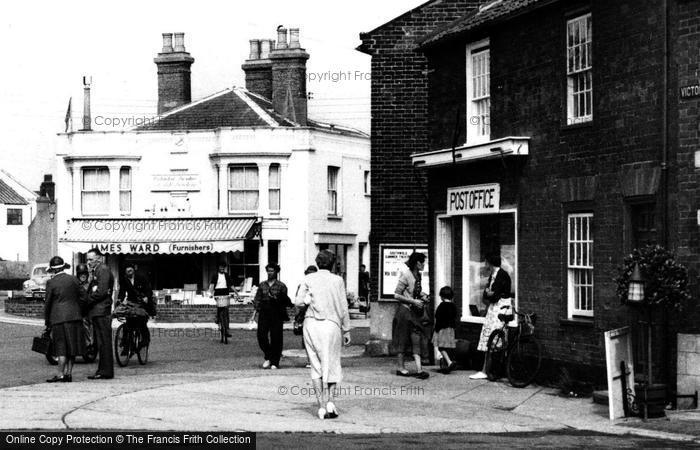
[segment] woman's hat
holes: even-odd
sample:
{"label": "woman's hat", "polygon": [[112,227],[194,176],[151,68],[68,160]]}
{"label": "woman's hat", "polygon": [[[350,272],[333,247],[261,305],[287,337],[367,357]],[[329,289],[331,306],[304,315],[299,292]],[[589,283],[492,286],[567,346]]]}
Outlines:
{"label": "woman's hat", "polygon": [[56,256],[52,257],[49,263],[49,270],[54,271],[62,271],[66,269],[70,268],[70,265],[65,263],[63,259],[59,256]]}
{"label": "woman's hat", "polygon": [[89,273],[89,269],[87,265],[83,263],[76,265],[76,275],[83,274],[87,274]]}

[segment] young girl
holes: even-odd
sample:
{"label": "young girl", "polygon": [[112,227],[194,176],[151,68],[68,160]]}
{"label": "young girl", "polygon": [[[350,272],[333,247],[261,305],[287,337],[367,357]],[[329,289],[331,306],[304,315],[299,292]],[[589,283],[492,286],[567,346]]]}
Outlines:
{"label": "young girl", "polygon": [[439,294],[442,301],[435,312],[435,325],[433,339],[433,343],[438,349],[447,365],[442,371],[444,373],[450,373],[456,366],[455,362],[451,359],[449,354],[455,349],[455,330],[457,314],[457,310],[456,306],[453,302],[454,293],[451,287],[445,286],[440,289]]}

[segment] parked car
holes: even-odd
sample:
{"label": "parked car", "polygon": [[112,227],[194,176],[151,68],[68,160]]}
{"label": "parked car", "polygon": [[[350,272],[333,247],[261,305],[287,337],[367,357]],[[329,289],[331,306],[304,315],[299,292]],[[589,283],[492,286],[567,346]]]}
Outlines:
{"label": "parked car", "polygon": [[45,296],[46,284],[50,276],[48,272],[48,264],[38,264],[33,266],[30,277],[30,279],[23,282],[23,290],[26,298],[40,299],[43,300]]}

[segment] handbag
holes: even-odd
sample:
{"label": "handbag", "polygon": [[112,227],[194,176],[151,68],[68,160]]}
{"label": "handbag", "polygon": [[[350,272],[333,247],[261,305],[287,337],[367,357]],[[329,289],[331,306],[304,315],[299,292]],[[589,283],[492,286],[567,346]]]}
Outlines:
{"label": "handbag", "polygon": [[293,331],[294,335],[299,335],[297,336],[303,335],[303,324],[305,319],[305,315],[308,308],[308,306],[303,306],[305,307],[300,307],[294,319],[293,327]]}
{"label": "handbag", "polygon": [[45,355],[50,352],[51,344],[50,330],[48,328],[38,337],[34,337],[31,350],[41,354]]}

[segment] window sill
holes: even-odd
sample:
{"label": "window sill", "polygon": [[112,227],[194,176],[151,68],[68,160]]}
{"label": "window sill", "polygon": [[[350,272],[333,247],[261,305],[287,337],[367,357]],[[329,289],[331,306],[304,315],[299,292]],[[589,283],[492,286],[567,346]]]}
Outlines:
{"label": "window sill", "polygon": [[569,124],[570,123],[562,123],[561,128],[561,130],[572,130],[581,129],[592,128],[594,124],[593,120],[589,120],[589,121],[582,122]]}
{"label": "window sill", "polygon": [[594,322],[593,317],[589,318],[583,318],[577,317],[575,318],[561,318],[559,321],[561,326],[570,326],[586,328],[594,328]]}
{"label": "window sill", "polygon": [[369,193],[365,193],[364,196],[368,198],[372,197],[371,196],[371,194]]}
{"label": "window sill", "polygon": [[337,215],[333,215],[329,214],[327,217],[328,220],[338,221],[342,220],[342,216]]}

